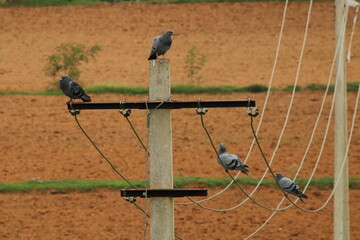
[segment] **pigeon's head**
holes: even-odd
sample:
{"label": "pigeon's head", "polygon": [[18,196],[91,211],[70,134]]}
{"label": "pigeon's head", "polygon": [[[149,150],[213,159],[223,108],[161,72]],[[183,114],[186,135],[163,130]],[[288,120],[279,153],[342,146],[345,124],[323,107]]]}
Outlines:
{"label": "pigeon's head", "polygon": [[67,75],[63,75],[62,77],[61,75],[61,80],[70,79],[72,79]]}
{"label": "pigeon's head", "polygon": [[226,152],[226,149],[224,143],[220,143],[220,148],[219,152],[222,153],[222,152]]}
{"label": "pigeon's head", "polygon": [[278,181],[279,180],[282,178],[283,178],[283,177],[282,173],[278,172],[280,173],[276,173],[276,177]]}
{"label": "pigeon's head", "polygon": [[173,31],[171,30],[169,30],[165,32],[165,36],[166,35],[170,37],[174,35],[175,35]]}

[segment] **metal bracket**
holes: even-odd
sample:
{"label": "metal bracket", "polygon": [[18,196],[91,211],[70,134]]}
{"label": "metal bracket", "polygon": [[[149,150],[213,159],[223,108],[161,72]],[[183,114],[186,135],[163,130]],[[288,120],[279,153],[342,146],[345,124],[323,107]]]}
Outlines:
{"label": "metal bracket", "polygon": [[69,111],[72,116],[76,116],[76,115],[80,114],[80,109],[69,109]]}
{"label": "metal bracket", "polygon": [[248,107],[247,110],[248,115],[252,117],[255,117],[259,115],[259,111],[257,107]]}
{"label": "metal bracket", "polygon": [[196,111],[197,114],[200,115],[205,115],[208,111],[208,109],[206,108],[197,108]]}
{"label": "metal bracket", "polygon": [[125,117],[129,117],[131,114],[131,109],[120,109],[119,112]]}
{"label": "metal bracket", "polygon": [[125,197],[125,200],[131,203],[135,203],[136,202],[136,198],[134,197]]}

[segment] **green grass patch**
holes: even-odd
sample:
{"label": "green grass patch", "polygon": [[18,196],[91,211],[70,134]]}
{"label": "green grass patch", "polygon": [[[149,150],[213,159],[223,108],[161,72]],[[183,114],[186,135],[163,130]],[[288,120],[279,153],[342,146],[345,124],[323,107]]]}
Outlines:
{"label": "green grass patch", "polygon": [[144,87],[135,87],[119,86],[115,85],[101,84],[103,85],[99,85],[91,87],[85,88],[85,91],[88,93],[94,93],[98,94],[103,93],[113,93],[132,94],[148,94],[148,88]]}
{"label": "green grass patch", "polygon": [[[282,89],[284,91],[293,91],[294,87],[294,85],[290,85]],[[296,86],[295,89],[295,91],[298,91],[302,89],[302,87],[300,86]]]}
{"label": "green grass patch", "polygon": [[[130,186],[124,181],[120,180],[63,180],[41,181],[35,179],[23,182],[12,182],[8,183],[4,182],[0,183],[0,193],[17,192],[26,192],[34,190],[46,192],[50,191],[51,193],[78,191],[83,192],[91,191],[102,188],[120,190]],[[194,177],[174,177],[174,183],[177,187],[182,188],[190,184],[199,184],[209,188],[224,187],[232,180],[229,178],[216,178]],[[331,189],[333,186],[333,177],[324,177],[322,178],[313,178],[310,185],[313,189]],[[244,177],[241,177],[236,180],[240,185],[258,185],[259,179]],[[352,189],[360,189],[360,177],[349,177],[349,187]],[[275,180],[271,179],[264,179],[261,186],[273,187],[277,187]],[[136,186],[142,188],[146,186],[146,180],[136,180],[131,182]],[[302,189],[308,180],[307,178],[300,178],[295,181]]]}
{"label": "green grass patch", "polygon": [[29,7],[46,6],[59,6],[78,5],[89,5],[96,4],[102,2],[99,0],[12,0],[11,2],[3,3],[5,4],[0,4],[0,6],[25,6]]}
{"label": "green grass patch", "polygon": [[[45,191],[60,192],[78,191],[85,192],[93,190],[100,188],[115,189],[120,189],[125,188],[129,186],[125,181],[109,180],[54,180],[50,181],[28,180],[30,181],[20,182],[4,183],[0,183],[0,193],[11,192],[27,192],[33,190]],[[139,180],[135,181],[131,181],[135,184],[141,186],[145,186],[145,181]]]}
{"label": "green grass patch", "polygon": [[62,91],[60,90],[51,90],[47,91],[40,91],[36,92],[18,91],[0,91],[0,95],[50,95],[48,96],[55,95],[63,95]]}
{"label": "green grass patch", "polygon": [[172,88],[172,93],[187,94],[198,94],[202,93],[217,94],[225,94],[243,92],[262,92],[267,91],[267,87],[262,85],[256,84],[245,87],[227,86],[204,86],[182,85],[174,85]]}
{"label": "green grass patch", "polygon": [[[327,86],[326,84],[310,84],[306,86],[305,89],[316,91],[319,90],[326,90]],[[347,91],[358,91],[359,86],[360,82],[351,82],[347,83]],[[331,84],[329,88],[330,91],[333,92],[335,87],[334,84]]]}
{"label": "green grass patch", "polygon": [[[244,87],[228,86],[205,86],[183,85],[174,85],[171,90],[173,94],[200,94],[204,93],[211,94],[219,94],[242,93],[248,92],[255,93],[265,92],[269,89],[266,86],[258,84],[254,84],[249,86]],[[135,94],[141,94],[145,95],[148,94],[148,87],[133,87],[117,85],[105,84],[84,88],[86,92],[92,94],[114,93],[134,95]],[[63,93],[59,90],[40,91],[36,92],[16,91],[0,91],[0,95],[63,95]],[[297,86],[296,91],[308,90],[317,91],[323,91],[326,89],[326,85],[322,84],[310,84],[305,87]],[[347,84],[347,91],[357,91],[359,86],[359,82],[352,82]],[[271,91],[292,91],[295,86],[288,86],[282,89],[272,88]],[[330,85],[330,91],[334,91],[334,85]]]}

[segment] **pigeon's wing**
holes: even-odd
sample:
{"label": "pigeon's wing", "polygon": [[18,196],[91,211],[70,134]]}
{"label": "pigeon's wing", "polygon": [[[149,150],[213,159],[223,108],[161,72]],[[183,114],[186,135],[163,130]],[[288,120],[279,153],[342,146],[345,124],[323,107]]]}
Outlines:
{"label": "pigeon's wing", "polygon": [[228,153],[224,152],[226,153],[222,153],[220,154],[218,159],[217,159],[219,164],[226,168],[228,168],[228,166],[231,162],[232,160]]}
{"label": "pigeon's wing", "polygon": [[227,169],[229,169],[234,170],[236,167],[238,163],[238,157],[235,155],[234,155],[227,153],[222,153],[224,154],[220,154],[220,160],[218,162],[222,165]]}
{"label": "pigeon's wing", "polygon": [[165,35],[161,35],[163,36],[160,36],[158,40],[157,51],[158,55],[164,55],[169,49],[171,47],[172,41],[171,37]]}
{"label": "pigeon's wing", "polygon": [[85,94],[84,90],[80,87],[80,85],[73,81],[71,81],[69,85],[70,85],[70,91],[71,93],[74,97],[74,99],[79,98],[81,98],[84,94],[85,96]]}
{"label": "pigeon's wing", "polygon": [[243,164],[238,156],[231,154],[230,154],[226,152],[223,152],[219,154],[219,158],[217,159],[218,163],[224,167],[225,169],[234,170],[238,170],[247,175],[248,175],[248,166]]}
{"label": "pigeon's wing", "polygon": [[149,58],[148,59],[148,60],[152,59],[156,59],[158,55],[157,52],[158,47],[159,43],[159,37],[161,36],[158,36],[154,38],[153,41],[152,47]]}
{"label": "pigeon's wing", "polygon": [[234,161],[233,160],[232,165],[230,169],[233,170],[238,170],[247,175],[249,174],[246,172],[250,171],[246,168],[248,168],[248,166],[243,164],[239,157],[235,155],[231,155],[234,157],[232,158],[236,158],[236,162]]}
{"label": "pigeon's wing", "polygon": [[301,193],[299,189],[299,186],[295,184],[292,180],[286,177],[284,177],[279,180],[279,184],[283,190],[289,193],[296,195],[300,195]]}
{"label": "pigeon's wing", "polygon": [[284,177],[282,177],[278,182],[280,186],[283,190],[287,192],[291,192],[291,190],[295,185],[295,184],[291,179]]}
{"label": "pigeon's wing", "polygon": [[295,184],[291,189],[290,192],[291,190],[290,194],[291,193],[294,195],[299,197],[302,202],[303,202],[302,198],[308,198],[307,196],[300,191],[299,186]]}
{"label": "pigeon's wing", "polygon": [[307,196],[300,191],[299,186],[294,183],[291,179],[284,177],[279,180],[279,184],[283,189],[285,191],[298,197],[303,202],[302,198],[308,198]]}

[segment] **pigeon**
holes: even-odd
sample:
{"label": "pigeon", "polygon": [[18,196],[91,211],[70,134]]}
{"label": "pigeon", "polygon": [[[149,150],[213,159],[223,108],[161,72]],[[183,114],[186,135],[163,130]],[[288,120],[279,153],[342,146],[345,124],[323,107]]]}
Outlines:
{"label": "pigeon", "polygon": [[292,180],[288,178],[283,176],[281,173],[277,173],[276,176],[278,182],[280,186],[284,191],[294,195],[298,197],[303,202],[302,198],[303,198],[307,199],[308,197],[299,190],[299,186],[295,184]]}
{"label": "pigeon", "polygon": [[219,164],[225,168],[225,171],[232,170],[238,170],[247,175],[248,175],[248,166],[243,164],[238,156],[231,154],[227,153],[226,150],[225,145],[222,143],[220,143],[219,157],[217,160]]}
{"label": "pigeon", "polygon": [[159,55],[160,56],[162,55],[164,60],[164,54],[168,51],[171,46],[172,42],[172,40],[171,36],[175,35],[173,31],[172,30],[168,30],[162,35],[160,35],[154,38],[150,55],[148,59],[148,60],[157,59]]}
{"label": "pigeon", "polygon": [[68,76],[67,75],[63,75],[62,77],[61,75],[61,80],[59,81],[61,89],[66,96],[70,97],[70,99],[67,103],[71,102],[72,103],[73,103],[73,99],[82,99],[83,102],[91,102],[91,100],[90,96],[86,95],[86,94],[79,84],[78,84],[74,81]]}

